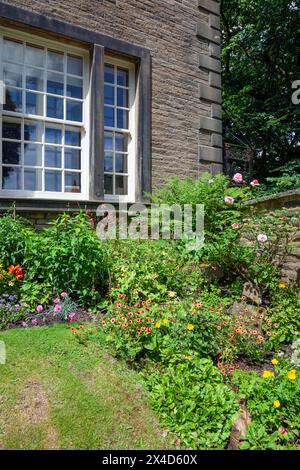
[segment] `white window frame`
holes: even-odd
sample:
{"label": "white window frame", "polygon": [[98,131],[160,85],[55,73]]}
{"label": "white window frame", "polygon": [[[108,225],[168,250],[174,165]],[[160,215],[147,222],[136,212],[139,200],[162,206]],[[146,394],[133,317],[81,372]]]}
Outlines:
{"label": "white window frame", "polygon": [[129,74],[129,117],[128,115],[129,124],[128,129],[123,129],[107,127],[104,124],[104,131],[120,132],[128,135],[128,187],[128,195],[112,195],[104,194],[104,200],[108,202],[135,202],[136,198],[136,176],[137,154],[137,124],[136,120],[137,112],[136,74],[136,68],[134,63],[110,56],[105,56],[104,59],[105,64],[115,65],[128,70]]}
{"label": "white window frame", "polygon": [[[2,116],[17,118],[30,119],[47,123],[57,124],[61,126],[73,126],[82,129],[81,144],[81,193],[45,191],[11,190],[7,190],[0,189],[0,197],[12,199],[36,199],[59,200],[75,200],[80,201],[89,199],[89,177],[90,171],[89,164],[90,142],[89,134],[90,124],[89,120],[90,112],[90,76],[89,51],[72,45],[61,42],[48,39],[35,35],[0,26],[0,55],[3,50],[3,36],[23,42],[27,41],[31,44],[64,53],[74,54],[83,58],[83,123],[63,119],[49,118],[46,115],[46,109],[45,102],[47,94],[46,91],[46,79],[44,82],[44,88],[43,92],[44,100],[44,116],[40,116],[4,110],[0,103],[0,136],[2,136]],[[2,181],[2,143],[0,146],[0,181]],[[0,56],[0,80],[3,80],[3,65],[2,56]],[[23,72],[23,81],[22,86],[24,102],[25,85]],[[41,140],[44,144],[44,132]]]}

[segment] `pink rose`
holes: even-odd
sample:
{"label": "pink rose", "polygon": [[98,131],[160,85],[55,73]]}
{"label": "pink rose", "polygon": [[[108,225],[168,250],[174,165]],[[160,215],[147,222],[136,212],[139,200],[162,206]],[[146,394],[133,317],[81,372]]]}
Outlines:
{"label": "pink rose", "polygon": [[69,295],[65,292],[62,292],[61,295],[62,298],[65,298]]}
{"label": "pink rose", "polygon": [[58,313],[61,312],[62,308],[60,305],[56,305],[54,308],[54,312]]}
{"label": "pink rose", "polygon": [[233,177],[233,181],[236,183],[241,183],[243,182],[243,178],[242,174],[238,173],[236,173]]}
{"label": "pink rose", "polygon": [[267,235],[263,234],[259,234],[257,237],[258,242],[263,243],[265,243],[268,239]]}
{"label": "pink rose", "polygon": [[38,324],[37,320],[36,319],[32,319],[31,322],[32,325],[35,326]]}
{"label": "pink rose", "polygon": [[56,304],[57,304],[61,301],[60,300],[59,298],[55,298],[53,302]]}
{"label": "pink rose", "polygon": [[233,223],[232,226],[233,229],[236,230],[240,228],[239,224],[237,223]]}
{"label": "pink rose", "polygon": [[259,186],[260,186],[260,184],[256,178],[255,180],[254,180],[250,183],[252,187]]}
{"label": "pink rose", "polygon": [[287,430],[285,428],[281,427],[278,429],[278,432],[283,435],[287,434]]}
{"label": "pink rose", "polygon": [[228,204],[232,204],[234,203],[234,199],[232,197],[228,196],[227,195],[224,199],[225,203]]}
{"label": "pink rose", "polygon": [[38,305],[36,309],[38,313],[42,313],[43,311],[43,306],[42,305]]}
{"label": "pink rose", "polygon": [[22,321],[24,322],[22,322],[22,327],[27,328],[25,327],[29,327],[28,326],[27,322]]}
{"label": "pink rose", "polygon": [[70,312],[69,316],[68,314],[69,319],[71,322],[74,321],[76,314],[75,312]]}

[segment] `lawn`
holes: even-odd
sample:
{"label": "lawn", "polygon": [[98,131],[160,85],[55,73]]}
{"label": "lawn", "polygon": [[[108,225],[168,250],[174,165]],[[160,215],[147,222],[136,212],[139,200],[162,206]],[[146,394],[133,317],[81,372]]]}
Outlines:
{"label": "lawn", "polygon": [[58,324],[53,326],[22,329],[14,329],[0,333],[0,339],[6,343],[7,360],[5,365],[0,365],[0,449],[155,449],[170,448],[170,443],[163,436],[163,429],[159,427],[157,420],[147,403],[147,397],[138,375],[110,356],[96,343],[90,342],[85,346],[76,342],[67,324]]}

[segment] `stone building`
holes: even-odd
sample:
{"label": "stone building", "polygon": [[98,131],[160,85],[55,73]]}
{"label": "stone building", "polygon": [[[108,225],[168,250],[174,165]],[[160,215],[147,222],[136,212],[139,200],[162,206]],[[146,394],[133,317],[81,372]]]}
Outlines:
{"label": "stone building", "polygon": [[221,78],[220,71],[220,3],[214,0],[8,0],[0,3],[0,81],[3,85],[3,97],[0,107],[0,127],[1,135],[0,158],[1,166],[0,209],[5,209],[15,202],[17,210],[41,214],[81,207],[96,207],[100,201],[143,201],[144,194],[173,176],[194,177],[205,171],[215,173],[222,170]]}

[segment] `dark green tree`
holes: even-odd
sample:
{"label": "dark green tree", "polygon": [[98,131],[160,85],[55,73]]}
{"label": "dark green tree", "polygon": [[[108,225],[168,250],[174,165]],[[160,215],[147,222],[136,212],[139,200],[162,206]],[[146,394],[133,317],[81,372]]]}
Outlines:
{"label": "dark green tree", "polygon": [[222,58],[223,90],[224,132],[225,141],[250,147],[255,150],[254,169],[254,176],[261,178],[267,177],[273,170],[292,161],[300,161],[300,105],[292,104],[292,83],[300,78],[300,0],[221,0],[222,35],[223,39]]}

